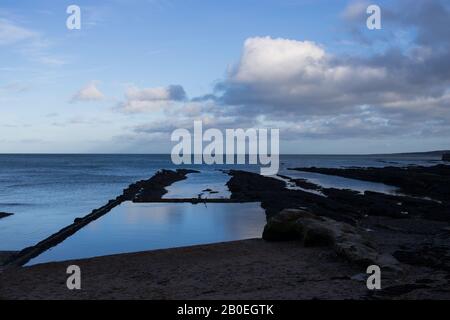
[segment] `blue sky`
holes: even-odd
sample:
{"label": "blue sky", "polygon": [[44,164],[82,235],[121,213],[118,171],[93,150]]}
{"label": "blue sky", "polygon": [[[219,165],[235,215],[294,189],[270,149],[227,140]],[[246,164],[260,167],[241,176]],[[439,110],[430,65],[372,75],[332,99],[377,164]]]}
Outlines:
{"label": "blue sky", "polygon": [[[213,127],[280,127],[281,151],[285,153],[370,153],[441,149],[450,148],[448,126],[449,79],[447,69],[449,37],[436,31],[444,27],[437,18],[431,26],[427,19],[437,11],[443,12],[442,21],[449,15],[449,7],[439,1],[421,2],[376,2],[382,9],[383,29],[370,31],[365,26],[367,2],[361,1],[230,0],[226,1],[199,0],[23,1],[1,0],[0,8],[0,152],[114,152],[171,152],[170,131],[181,126],[188,126],[196,119],[203,119]],[[81,7],[81,30],[68,30],[65,25],[67,17],[66,9],[71,3]],[[186,94],[182,97],[173,97],[168,88],[178,88]],[[445,66],[436,71],[436,64]]]}

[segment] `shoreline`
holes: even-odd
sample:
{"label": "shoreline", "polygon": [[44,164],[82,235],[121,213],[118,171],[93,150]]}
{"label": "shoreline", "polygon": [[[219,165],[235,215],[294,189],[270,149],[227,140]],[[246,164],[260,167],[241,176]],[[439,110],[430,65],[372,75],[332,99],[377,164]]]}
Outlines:
{"label": "shoreline", "polygon": [[[236,299],[255,300],[267,299],[272,300],[331,300],[428,299],[450,299],[450,291],[445,291],[442,286],[431,289],[439,274],[430,274],[427,279],[418,279],[416,273],[388,274],[383,277],[381,291],[371,291],[366,288],[365,269],[350,263],[340,258],[328,247],[303,247],[297,241],[277,242],[270,242],[259,239],[249,239],[237,241],[114,255],[77,260],[47,263],[7,270],[0,274],[0,299],[100,300],[109,299],[126,299],[171,300],[175,299],[198,300]],[[80,266],[82,286],[81,290],[70,290],[66,288],[67,267],[74,264]]]}
{"label": "shoreline", "polygon": [[[336,299],[364,299],[368,293],[364,282],[350,280],[353,275],[363,271],[359,268],[339,259],[334,259],[334,253],[328,248],[304,248],[296,242],[268,242],[261,239],[251,239],[238,241],[115,255],[68,261],[47,263],[7,270],[0,274],[0,299],[193,299]],[[82,275],[82,291],[69,291],[66,286],[66,267],[72,264],[80,265]]]}

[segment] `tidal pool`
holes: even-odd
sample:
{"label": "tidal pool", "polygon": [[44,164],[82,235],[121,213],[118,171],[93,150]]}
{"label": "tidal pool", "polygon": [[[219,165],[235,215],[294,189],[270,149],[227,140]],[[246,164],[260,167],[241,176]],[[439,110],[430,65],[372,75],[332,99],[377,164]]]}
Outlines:
{"label": "tidal pool", "polygon": [[218,170],[213,170],[209,171],[203,171],[199,173],[194,173],[188,174],[187,179],[176,182],[166,188],[168,193],[163,196],[164,199],[195,198],[202,198],[219,199],[230,198],[231,194],[226,184],[230,178],[228,174]]}
{"label": "tidal pool", "polygon": [[31,260],[27,265],[56,261],[61,261],[130,252],[169,248],[255,238],[260,238],[266,221],[265,213],[258,203],[230,203],[226,204],[218,203],[199,204],[195,205],[188,203],[139,203],[125,202],[101,218],[89,224],[61,243]]}

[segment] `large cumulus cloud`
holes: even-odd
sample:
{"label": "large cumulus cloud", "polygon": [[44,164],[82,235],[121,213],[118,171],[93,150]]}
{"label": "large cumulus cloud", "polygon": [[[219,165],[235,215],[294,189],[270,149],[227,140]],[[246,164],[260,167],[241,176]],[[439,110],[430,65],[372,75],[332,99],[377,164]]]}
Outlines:
{"label": "large cumulus cloud", "polygon": [[[298,133],[308,137],[351,137],[357,135],[361,137],[375,137],[398,134],[431,135],[448,134],[450,123],[450,35],[448,28],[450,8],[439,1],[421,1],[417,2],[402,2],[396,7],[382,8],[383,16],[387,21],[384,27],[389,29],[383,34],[388,37],[382,50],[368,49],[367,54],[333,54],[323,45],[311,41],[266,37],[253,37],[246,40],[243,46],[241,58],[223,81],[217,85],[215,98],[229,114],[237,114],[241,117],[259,116],[284,128],[286,132]],[[352,2],[342,15],[348,27],[364,29],[366,25],[358,19],[365,16],[365,2]],[[410,39],[407,45],[395,42],[399,33]],[[384,37],[375,36],[376,40],[371,46],[379,46]],[[363,30],[361,34],[371,31]]]}
{"label": "large cumulus cloud", "polygon": [[[437,0],[431,1],[401,1],[394,5],[382,7],[383,32],[368,31],[365,24],[367,2],[353,1],[342,13],[343,24],[347,29],[346,37],[367,50],[363,53],[359,50],[343,53],[329,50],[326,45],[304,39],[275,38],[268,36],[250,37],[243,44],[241,57],[216,86],[214,92],[194,98],[175,111],[178,119],[174,127],[187,127],[195,119],[207,119],[212,126],[232,128],[254,126],[280,128],[282,139],[320,138],[383,138],[404,136],[425,137],[438,137],[450,134],[450,35],[448,28],[450,17],[449,5]],[[135,128],[138,133],[164,131],[164,123]],[[129,95],[128,101],[148,101],[140,96]]]}
{"label": "large cumulus cloud", "polygon": [[[392,51],[365,59],[337,57],[327,53],[321,46],[311,42],[264,37],[264,38],[249,38],[244,45],[242,57],[236,68],[218,88],[224,92],[221,98],[224,104],[245,106],[241,111],[255,113],[264,113],[276,116],[336,114],[353,111],[364,105],[370,105],[385,113],[400,112],[408,113],[426,110],[428,114],[438,112],[440,107],[444,107],[450,78],[445,76],[444,70],[433,72],[439,62],[429,53],[418,49],[406,54],[396,51]],[[433,110],[428,109],[432,101]]]}

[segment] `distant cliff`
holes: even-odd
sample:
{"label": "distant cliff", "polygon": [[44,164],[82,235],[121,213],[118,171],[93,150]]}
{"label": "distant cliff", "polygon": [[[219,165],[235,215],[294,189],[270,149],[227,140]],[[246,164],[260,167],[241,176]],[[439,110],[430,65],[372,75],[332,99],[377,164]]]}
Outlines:
{"label": "distant cliff", "polygon": [[433,150],[435,151],[411,152],[390,153],[381,153],[367,154],[370,156],[392,156],[413,157],[441,157],[445,154],[450,154],[450,150]]}

